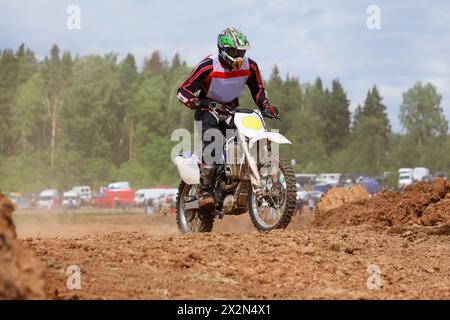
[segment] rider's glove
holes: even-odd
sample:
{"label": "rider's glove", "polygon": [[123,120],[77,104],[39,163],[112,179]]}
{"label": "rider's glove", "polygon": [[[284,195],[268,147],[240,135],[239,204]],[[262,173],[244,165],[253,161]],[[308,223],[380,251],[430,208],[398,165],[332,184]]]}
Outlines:
{"label": "rider's glove", "polygon": [[269,112],[272,117],[274,118],[278,117],[279,112],[278,109],[274,106],[270,104],[267,104],[263,106],[262,111],[265,112]]}
{"label": "rider's glove", "polygon": [[200,101],[197,97],[189,99],[187,103],[186,104],[190,109],[194,110],[200,108]]}

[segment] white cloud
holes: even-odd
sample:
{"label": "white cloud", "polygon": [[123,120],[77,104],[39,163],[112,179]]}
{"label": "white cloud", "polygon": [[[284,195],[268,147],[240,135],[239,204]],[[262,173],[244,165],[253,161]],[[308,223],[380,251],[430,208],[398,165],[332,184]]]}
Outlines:
{"label": "white cloud", "polygon": [[428,61],[424,63],[423,63],[422,67],[425,72],[431,74],[449,76],[450,74],[450,61],[435,60],[433,61]]}
{"label": "white cloud", "polygon": [[385,99],[397,99],[402,97],[403,92],[404,92],[408,89],[404,86],[397,86],[379,85],[378,88],[380,93],[384,98]]}
{"label": "white cloud", "polygon": [[436,86],[438,90],[444,91],[446,92],[450,92],[450,75],[446,77],[427,77],[423,80],[430,82]]}

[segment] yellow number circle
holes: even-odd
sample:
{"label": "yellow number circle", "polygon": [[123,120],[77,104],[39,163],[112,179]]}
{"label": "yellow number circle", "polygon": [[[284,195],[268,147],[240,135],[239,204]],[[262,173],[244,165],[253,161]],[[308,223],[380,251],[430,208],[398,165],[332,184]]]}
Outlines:
{"label": "yellow number circle", "polygon": [[244,126],[245,127],[252,130],[259,130],[262,128],[262,124],[260,120],[252,116],[248,116],[244,118],[243,118],[242,122]]}

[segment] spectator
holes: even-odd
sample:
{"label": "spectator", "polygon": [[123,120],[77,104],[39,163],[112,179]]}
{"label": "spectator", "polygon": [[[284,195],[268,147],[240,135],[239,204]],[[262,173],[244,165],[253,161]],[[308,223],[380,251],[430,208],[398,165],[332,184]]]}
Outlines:
{"label": "spectator", "polygon": [[308,205],[310,211],[314,211],[315,206],[315,202],[312,196],[309,196],[307,201]]}
{"label": "spectator", "polygon": [[301,214],[303,210],[303,203],[301,197],[297,197],[296,204],[296,208],[295,213],[297,214]]}
{"label": "spectator", "polygon": [[74,209],[75,208],[75,204],[74,199],[70,198],[69,201],[69,209]]}
{"label": "spectator", "polygon": [[144,206],[146,214],[148,215],[152,215],[154,210],[154,203],[153,199],[150,198],[145,201],[145,206]]}
{"label": "spectator", "polygon": [[155,198],[153,201],[153,206],[154,210],[156,210],[158,212],[162,211],[161,210],[161,202],[159,198]]}
{"label": "spectator", "polygon": [[164,216],[167,216],[170,206],[170,197],[168,196],[164,197],[166,198],[161,199],[161,210]]}
{"label": "spectator", "polygon": [[176,213],[176,201],[174,197],[172,196],[171,198],[170,209],[169,209],[171,213]]}

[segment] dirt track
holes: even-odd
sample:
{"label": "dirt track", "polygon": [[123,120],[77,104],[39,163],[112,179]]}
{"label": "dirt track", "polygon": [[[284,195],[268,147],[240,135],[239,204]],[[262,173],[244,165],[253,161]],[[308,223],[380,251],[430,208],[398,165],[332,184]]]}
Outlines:
{"label": "dirt track", "polygon": [[[17,268],[5,275],[17,280],[17,292],[25,292],[23,297],[35,297],[39,295],[27,295],[34,284],[46,281],[46,297],[52,299],[306,299],[450,299],[450,183],[440,180],[430,185],[420,183],[400,193],[383,191],[373,198],[359,197],[357,201],[347,201],[345,190],[330,193],[314,215],[309,212],[296,216],[286,230],[263,233],[255,232],[248,216],[229,217],[216,221],[213,232],[208,234],[179,235],[174,214],[146,216],[140,211],[126,213],[79,211],[73,214],[40,212],[18,212],[14,214],[15,230],[6,209],[1,230],[13,245],[0,247],[0,266],[15,266],[10,257],[28,256],[22,271]],[[67,270],[73,264],[81,269],[81,290],[69,290],[66,284],[68,277]],[[40,267],[25,247],[29,247],[41,261]],[[21,276],[32,274],[33,281],[23,283]],[[8,288],[12,280],[0,278],[0,284]],[[45,270],[37,280],[40,270]],[[20,240],[15,239],[16,230]],[[375,281],[379,273],[380,282]]]}
{"label": "dirt track", "polygon": [[[59,230],[49,217],[41,226],[41,234],[39,239],[22,219],[18,226],[19,235],[46,265],[47,298],[116,299],[300,299],[308,298],[359,299],[409,298],[418,299],[430,298],[450,299],[450,236],[444,235],[435,236],[413,229],[406,229],[400,233],[390,233],[385,229],[373,228],[365,226],[332,228],[309,227],[312,215],[307,213],[300,217],[296,217],[288,230],[266,234],[255,232],[246,216],[218,221],[212,234],[182,235],[177,234],[174,215],[149,217],[141,215],[77,218],[72,225],[59,217]],[[78,265],[81,269],[81,290],[68,290],[66,286],[67,276],[65,272],[69,265]],[[372,274],[366,269],[375,263],[381,270],[381,290],[371,290],[367,289],[367,280]],[[27,238],[26,228],[34,238]],[[69,233],[62,238],[61,232]]]}

